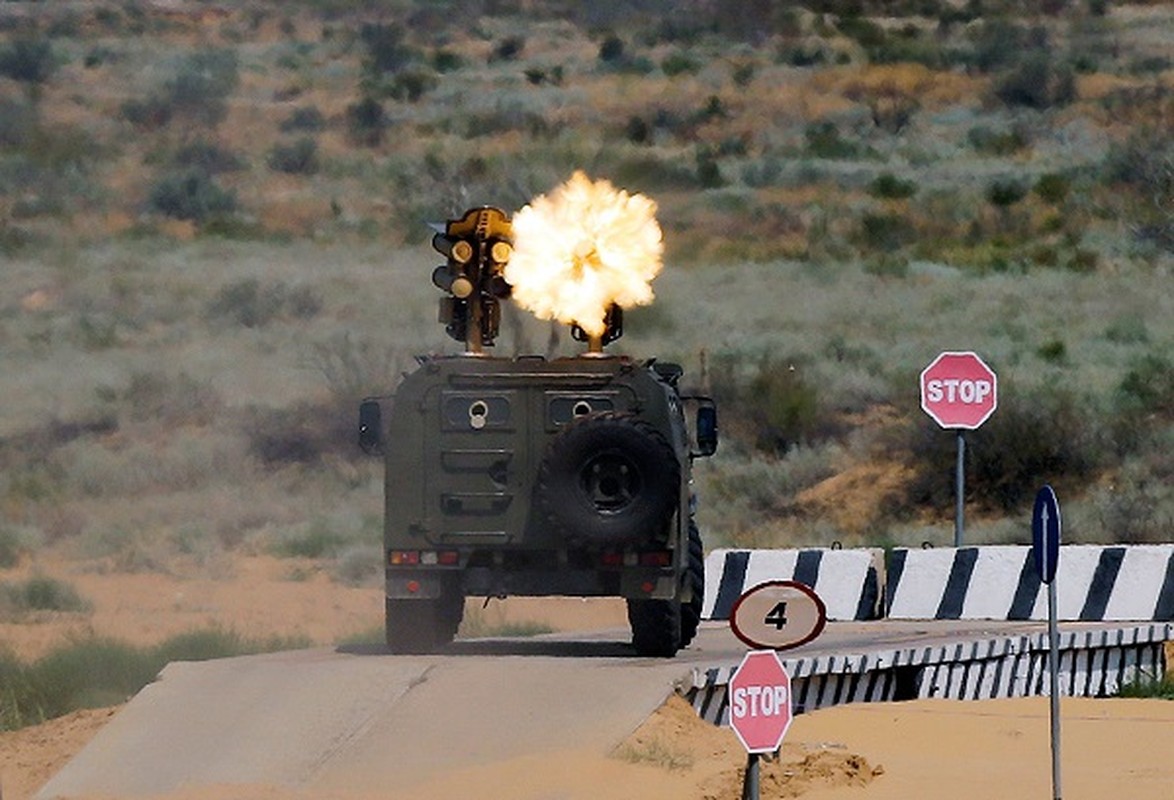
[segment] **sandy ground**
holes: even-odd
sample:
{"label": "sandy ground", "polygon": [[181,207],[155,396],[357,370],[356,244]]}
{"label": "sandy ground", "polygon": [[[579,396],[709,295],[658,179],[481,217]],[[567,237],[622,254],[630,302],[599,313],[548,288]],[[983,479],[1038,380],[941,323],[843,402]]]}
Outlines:
{"label": "sandy ground", "polygon": [[[763,798],[802,797],[812,800],[887,800],[940,797],[974,800],[1010,797],[1050,797],[1051,781],[1047,700],[1033,698],[969,703],[936,701],[839,707],[796,718],[779,759],[763,764]],[[4,645],[32,659],[66,637],[92,632],[146,645],[191,628],[219,625],[253,637],[300,635],[322,645],[376,630],[381,614],[379,589],[341,587],[311,565],[267,558],[242,558],[221,578],[187,578],[158,574],[111,574],[77,569],[76,565],[40,563],[38,572],[68,579],[94,607],[86,614],[42,616],[0,626]],[[509,786],[514,800],[575,800],[591,798],[698,800],[738,799],[746,756],[731,732],[700,722],[683,701],[672,700],[611,754],[584,752],[574,748],[458,770],[393,795],[404,800],[487,796],[484,787]],[[1174,799],[1174,702],[1155,700],[1070,700],[1062,702],[1063,797],[1074,800],[1117,794],[1140,800]],[[32,728],[0,734],[0,799],[21,800],[30,796],[118,710],[82,711]],[[622,605],[573,601],[508,602],[475,612],[483,625],[532,620],[562,630],[609,627],[624,623]],[[271,786],[232,786],[180,792],[173,797],[248,800],[310,796]],[[13,580],[28,573],[29,567],[0,572],[0,580]]]}

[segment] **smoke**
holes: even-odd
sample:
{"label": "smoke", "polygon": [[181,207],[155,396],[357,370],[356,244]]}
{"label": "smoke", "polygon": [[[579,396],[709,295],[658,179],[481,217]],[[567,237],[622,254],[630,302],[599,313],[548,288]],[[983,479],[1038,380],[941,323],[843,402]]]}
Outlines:
{"label": "smoke", "polygon": [[614,303],[624,308],[651,303],[654,296],[650,283],[662,268],[663,239],[660,227],[655,218],[656,203],[647,197],[617,189],[607,180],[592,181],[581,171],[576,171],[569,180],[546,195],[539,196],[512,217],[514,250],[503,275],[513,288],[512,298],[540,318],[578,324],[588,335],[603,335],[607,310]]}

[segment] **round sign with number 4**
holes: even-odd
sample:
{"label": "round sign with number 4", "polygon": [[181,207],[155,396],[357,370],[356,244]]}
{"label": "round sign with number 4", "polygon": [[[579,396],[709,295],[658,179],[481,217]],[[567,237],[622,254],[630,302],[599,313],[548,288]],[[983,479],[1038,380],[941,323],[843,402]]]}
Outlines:
{"label": "round sign with number 4", "polygon": [[742,594],[731,609],[730,624],[735,635],[746,644],[757,648],[779,650],[794,648],[813,640],[823,631],[827,621],[825,605],[812,588],[798,581],[771,581],[756,585]]}

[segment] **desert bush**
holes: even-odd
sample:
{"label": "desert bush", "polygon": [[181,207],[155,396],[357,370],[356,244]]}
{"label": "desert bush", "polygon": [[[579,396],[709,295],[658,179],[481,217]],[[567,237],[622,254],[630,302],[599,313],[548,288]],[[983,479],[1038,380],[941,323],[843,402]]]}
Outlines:
{"label": "desert bush", "polygon": [[1112,185],[1128,187],[1135,195],[1133,227],[1135,234],[1141,238],[1151,240],[1167,251],[1174,251],[1174,215],[1170,212],[1174,203],[1174,140],[1153,126],[1143,126],[1133,132],[1125,143],[1111,148],[1102,168],[1103,179]]}
{"label": "desert bush", "polygon": [[806,151],[809,155],[817,158],[834,159],[850,159],[860,157],[861,149],[859,145],[843,138],[836,125],[831,122],[822,122],[809,124],[804,131],[806,142]]}
{"label": "desert bush", "polygon": [[305,357],[306,366],[314,370],[321,376],[340,408],[352,409],[361,398],[384,395],[394,386],[408,359],[397,346],[378,343],[370,339],[355,339],[349,331],[324,341],[313,343]]}
{"label": "desert bush", "polygon": [[224,189],[205,171],[193,168],[185,171],[166,175],[157,181],[150,191],[148,202],[151,209],[170,217],[201,223],[208,222],[212,217],[232,215],[238,208],[235,194]]}
{"label": "desert bush", "polygon": [[208,175],[240,171],[246,167],[244,159],[217,143],[200,138],[182,144],[175,153],[171,161],[176,167],[197,170]]}
{"label": "desert bush", "polygon": [[431,61],[431,65],[435,71],[442,74],[455,71],[461,69],[465,63],[463,58],[457,53],[451,50],[441,48],[435,51],[432,56]]}
{"label": "desert bush", "polygon": [[1032,34],[1025,28],[1006,19],[993,19],[978,26],[973,32],[973,63],[982,72],[992,72],[1019,62],[1033,38]]}
{"label": "desert bush", "polygon": [[18,528],[8,524],[0,526],[0,569],[7,569],[16,566],[20,560],[29,550],[29,545],[22,531]]}
{"label": "desert bush", "polygon": [[123,387],[102,386],[95,393],[99,400],[115,408],[120,418],[133,422],[153,421],[171,426],[182,425],[202,426],[212,423],[223,408],[222,398],[209,381],[199,380],[184,372],[173,375],[161,372],[140,370],[132,373]]}
{"label": "desert bush", "polygon": [[383,142],[385,131],[388,125],[388,120],[382,104],[375,97],[367,96],[359,101],[347,106],[345,113],[348,133],[352,142],[358,145],[368,147],[376,147]]}
{"label": "desert bush", "polygon": [[135,647],[110,638],[93,636],[69,642],[30,663],[23,662],[0,649],[0,730],[12,730],[42,722],[81,708],[95,708],[124,702],[157,677],[164,666],[175,659],[193,661],[305,647],[310,643],[304,638],[273,637],[266,639],[250,639],[217,627],[176,635],[153,647]]}
{"label": "desert bush", "polygon": [[259,328],[281,318],[298,319],[311,319],[321,311],[322,301],[318,291],[309,286],[290,287],[283,282],[278,281],[263,287],[258,279],[249,277],[236,280],[221,287],[206,308],[207,319],[219,321],[227,320],[247,328]]}
{"label": "desert bush", "polygon": [[1033,188],[1033,192],[1043,200],[1053,205],[1057,205],[1063,202],[1069,193],[1071,185],[1070,179],[1065,175],[1058,173],[1046,173],[1038,178]]}
{"label": "desert bush", "polygon": [[385,73],[396,72],[419,58],[419,53],[405,42],[407,32],[403,27],[393,24],[377,24],[367,23],[361,28],[360,37],[366,47],[367,53],[364,65],[368,72]]}
{"label": "desert bush", "polygon": [[997,179],[988,184],[984,193],[986,200],[994,206],[1000,209],[1006,209],[1024,199],[1028,191],[1028,185],[1023,181],[1012,179]]}
{"label": "desert bush", "polygon": [[318,464],[328,453],[352,458],[356,457],[354,441],[353,408],[340,408],[336,405],[300,402],[288,407],[279,409],[258,407],[249,408],[240,419],[241,433],[246,439],[249,453],[266,467],[275,468],[296,464]]}
{"label": "desert bush", "polygon": [[869,184],[869,192],[872,196],[885,199],[906,199],[916,194],[918,188],[916,181],[901,179],[890,173],[882,173]]}
{"label": "desert bush", "polygon": [[[1001,385],[999,409],[980,429],[966,433],[967,500],[987,512],[1018,513],[1033,496],[1038,486],[1046,482],[1076,493],[1112,458],[1109,438],[1093,402],[1064,389],[1045,387],[1028,389]],[[909,426],[906,447],[913,476],[908,487],[907,501],[916,506],[948,507],[952,501],[956,440],[925,419]]]}
{"label": "desert bush", "polygon": [[664,58],[659,66],[667,77],[676,77],[685,74],[694,74],[701,69],[702,64],[687,52],[681,51],[675,51]]}
{"label": "desert bush", "polygon": [[1174,456],[1168,448],[1160,448],[1153,452],[1128,459],[1111,482],[1095,491],[1093,495],[1094,508],[1104,530],[1112,541],[1132,544],[1168,542],[1174,527]]}
{"label": "desert bush", "polygon": [[980,154],[995,156],[1006,156],[1015,154],[1030,146],[1031,142],[1028,134],[1022,126],[1017,126],[1006,132],[995,131],[985,126],[978,126],[969,130],[967,136],[969,144]]}
{"label": "desert bush", "polygon": [[38,86],[48,80],[56,68],[56,62],[51,42],[46,38],[29,38],[23,37],[15,39],[0,47],[0,75],[33,87]]}
{"label": "desert bush", "polygon": [[515,35],[504,38],[494,46],[489,57],[489,61],[514,61],[521,55],[525,49],[526,41],[525,37],[519,35]]}
{"label": "desert bush", "polygon": [[1031,53],[997,81],[994,90],[997,97],[1009,106],[1024,106],[1036,109],[1045,109],[1069,104],[1076,99],[1076,88],[1074,75],[1070,67],[1056,64],[1049,52],[1043,51]]}
{"label": "desert bush", "polygon": [[[422,70],[403,70],[397,74],[385,91],[387,95],[394,99],[414,103],[418,101],[429,91],[435,88],[440,83],[433,73]],[[541,81],[546,80],[547,76],[544,71]]]}
{"label": "desert bush", "polygon": [[222,121],[227,112],[226,98],[234,92],[239,82],[239,63],[235,51],[228,49],[209,49],[195,52],[181,62],[174,76],[164,84],[164,96],[171,108],[173,115],[187,122],[212,126]]}
{"label": "desert bush", "polygon": [[861,219],[861,229],[860,240],[862,247],[891,253],[914,241],[916,237],[916,231],[907,217],[898,213],[865,213]]}
{"label": "desert bush", "polygon": [[294,109],[279,125],[279,129],[284,133],[303,131],[314,132],[322,130],[326,125],[325,117],[317,107],[310,105]]}
{"label": "desert bush", "polygon": [[70,584],[48,576],[34,576],[23,581],[0,583],[0,616],[19,617],[30,612],[41,611],[68,612],[84,612],[90,609],[90,604],[80,596]]}
{"label": "desert bush", "polygon": [[[351,542],[352,537],[340,531],[326,519],[317,519],[303,526],[282,532],[273,544],[273,553],[283,557],[317,559],[336,556]],[[377,557],[372,563],[380,563]]]}
{"label": "desert bush", "polygon": [[625,45],[623,40],[613,33],[605,37],[599,47],[597,56],[600,61],[607,64],[619,62],[625,55]]}
{"label": "desert bush", "polygon": [[271,170],[291,174],[309,175],[317,172],[319,168],[317,141],[310,137],[302,137],[292,142],[275,144],[270,150],[267,157],[267,164]]}

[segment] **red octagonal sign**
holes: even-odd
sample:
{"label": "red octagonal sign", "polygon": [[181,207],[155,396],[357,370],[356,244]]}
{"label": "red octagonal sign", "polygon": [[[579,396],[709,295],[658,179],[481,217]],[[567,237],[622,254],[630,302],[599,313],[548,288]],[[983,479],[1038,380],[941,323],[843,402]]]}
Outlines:
{"label": "red octagonal sign", "polygon": [[728,687],[729,695],[730,725],[749,753],[764,753],[777,751],[792,720],[791,680],[776,651],[749,651],[731,678]]}
{"label": "red octagonal sign", "polygon": [[992,415],[997,405],[997,381],[995,373],[974,352],[942,352],[920,375],[921,408],[943,428],[977,429]]}

